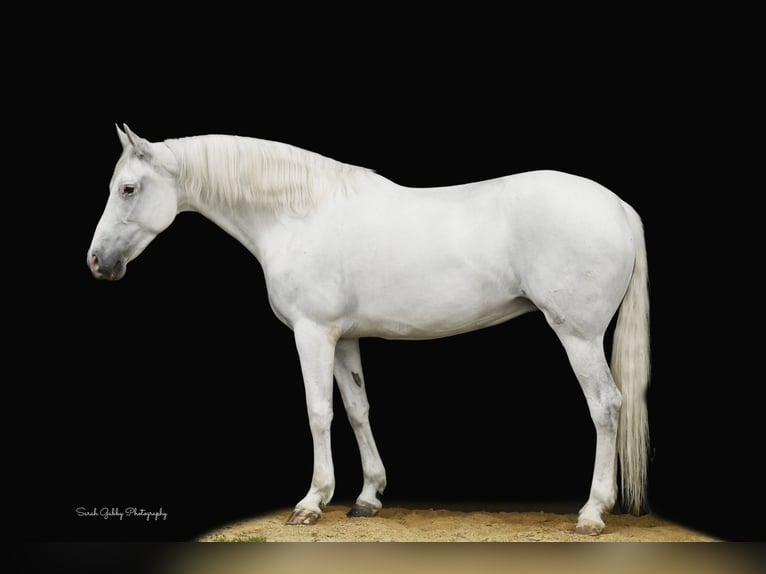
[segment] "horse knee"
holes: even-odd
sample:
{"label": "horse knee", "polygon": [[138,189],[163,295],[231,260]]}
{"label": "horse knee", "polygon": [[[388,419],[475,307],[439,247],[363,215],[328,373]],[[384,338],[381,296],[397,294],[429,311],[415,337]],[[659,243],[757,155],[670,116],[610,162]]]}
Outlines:
{"label": "horse knee", "polygon": [[333,410],[322,407],[310,407],[308,410],[309,422],[312,429],[320,431],[329,430],[333,419]]}
{"label": "horse knee", "polygon": [[347,412],[348,419],[352,429],[357,430],[363,428],[369,424],[369,408],[360,408],[358,409],[349,409]]}

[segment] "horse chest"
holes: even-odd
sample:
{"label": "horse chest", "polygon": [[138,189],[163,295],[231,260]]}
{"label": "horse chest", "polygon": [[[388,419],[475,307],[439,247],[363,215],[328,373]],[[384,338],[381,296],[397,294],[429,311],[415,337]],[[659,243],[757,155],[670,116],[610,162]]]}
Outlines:
{"label": "horse chest", "polygon": [[353,294],[347,284],[347,280],[334,265],[320,259],[307,257],[304,253],[285,256],[278,262],[273,262],[263,266],[269,300],[272,310],[281,321],[291,327],[300,319],[309,319],[319,323],[331,323],[348,314],[353,305]]}

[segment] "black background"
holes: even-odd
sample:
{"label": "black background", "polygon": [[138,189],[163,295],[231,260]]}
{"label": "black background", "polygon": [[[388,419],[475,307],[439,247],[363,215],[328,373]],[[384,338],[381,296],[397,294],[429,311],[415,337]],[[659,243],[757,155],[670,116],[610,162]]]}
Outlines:
{"label": "black background", "polygon": [[[754,259],[741,246],[752,240],[742,222],[757,189],[747,172],[752,163],[740,133],[748,130],[751,70],[737,58],[746,48],[730,44],[726,53],[706,33],[680,35],[681,22],[657,23],[633,33],[622,19],[588,34],[531,22],[536,33],[518,37],[522,21],[503,27],[412,25],[383,27],[383,31],[313,29],[309,16],[298,31],[280,19],[262,17],[247,36],[194,34],[169,41],[165,26],[118,30],[103,26],[90,35],[77,35],[20,69],[18,120],[26,128],[16,163],[22,207],[6,211],[6,224],[25,224],[6,248],[11,299],[7,312],[6,445],[15,536],[34,541],[185,541],[222,523],[297,503],[310,484],[312,457],[302,384],[291,333],[270,313],[260,265],[241,245],[198,214],[181,214],[116,283],[94,281],[85,264],[86,249],[106,200],[108,183],[120,149],[113,124],[123,122],[149,140],[224,132],[282,141],[369,168],[403,185],[421,186],[455,184],[548,167],[593,178],[635,206],[644,219],[650,265],[653,367],[649,401],[653,459],[649,468],[649,499],[654,513],[728,540],[760,540],[764,534],[750,518],[760,508],[757,421],[753,417],[758,378],[749,373],[750,334],[737,321],[758,312],[749,303]],[[384,503],[488,506],[509,510],[550,503],[575,512],[589,495],[595,437],[583,397],[557,340],[537,313],[489,330],[433,342],[362,341],[362,350],[375,435],[389,476]],[[362,485],[356,446],[339,404],[332,430],[338,502],[352,502]],[[75,508],[133,506],[169,513],[162,523],[77,518]]]}

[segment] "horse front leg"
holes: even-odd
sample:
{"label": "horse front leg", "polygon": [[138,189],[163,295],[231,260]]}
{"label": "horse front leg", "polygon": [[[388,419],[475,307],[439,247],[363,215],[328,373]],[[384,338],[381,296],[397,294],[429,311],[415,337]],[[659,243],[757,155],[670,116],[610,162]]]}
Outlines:
{"label": "horse front leg", "polygon": [[335,365],[334,372],[350,424],[353,430],[359,447],[363,473],[363,489],[349,513],[348,517],[370,517],[376,515],[382,506],[378,496],[386,487],[386,473],[373,436],[369,420],[369,404],[366,392],[358,339],[352,340],[340,340],[337,344],[335,352]]}
{"label": "horse front leg", "polygon": [[301,324],[294,327],[295,337],[305,388],[309,421],[313,443],[313,473],[311,485],[307,494],[296,506],[287,523],[291,525],[307,525],[316,523],[321,515],[323,508],[331,501],[335,487],[335,481],[331,447],[331,424],[333,416],[333,369],[336,341],[330,330],[314,324]]}

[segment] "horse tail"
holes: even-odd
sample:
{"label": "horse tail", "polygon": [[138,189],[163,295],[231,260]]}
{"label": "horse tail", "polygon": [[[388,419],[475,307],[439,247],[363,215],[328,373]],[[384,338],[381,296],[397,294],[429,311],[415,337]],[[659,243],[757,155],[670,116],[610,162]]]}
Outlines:
{"label": "horse tail", "polygon": [[646,395],[650,372],[648,268],[643,226],[640,217],[632,207],[624,204],[635,245],[635,257],[632,275],[619,310],[613,341],[611,368],[614,380],[622,395],[622,401],[618,431],[617,448],[621,472],[621,490],[624,509],[637,516],[646,508],[645,493],[647,466],[649,451],[649,434]]}

